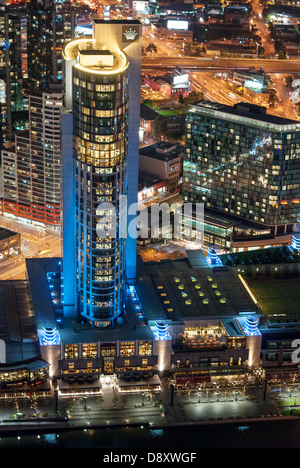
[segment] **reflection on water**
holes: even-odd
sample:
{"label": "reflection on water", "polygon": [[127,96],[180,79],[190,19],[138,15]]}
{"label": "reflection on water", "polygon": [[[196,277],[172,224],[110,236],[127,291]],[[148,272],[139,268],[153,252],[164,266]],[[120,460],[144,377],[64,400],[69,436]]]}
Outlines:
{"label": "reflection on water", "polygon": [[136,449],[140,448],[159,449],[164,448],[183,449],[219,448],[300,448],[300,422],[273,422],[263,422],[247,426],[229,425],[197,426],[181,428],[151,429],[143,426],[136,428],[108,429],[94,429],[76,430],[67,432],[1,437],[0,442],[0,448],[120,448]]}

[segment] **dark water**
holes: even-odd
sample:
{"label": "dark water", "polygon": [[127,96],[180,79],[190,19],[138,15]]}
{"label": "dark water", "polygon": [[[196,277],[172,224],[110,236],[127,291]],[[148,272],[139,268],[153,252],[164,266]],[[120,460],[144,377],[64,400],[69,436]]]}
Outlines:
{"label": "dark water", "polygon": [[292,422],[264,422],[247,426],[231,426],[227,425],[199,427],[169,428],[162,430],[152,430],[147,427],[141,427],[116,429],[76,430],[67,432],[55,433],[1,437],[0,442],[0,448],[82,448],[135,449],[139,448],[152,449],[174,449],[227,448],[300,448],[300,422]]}

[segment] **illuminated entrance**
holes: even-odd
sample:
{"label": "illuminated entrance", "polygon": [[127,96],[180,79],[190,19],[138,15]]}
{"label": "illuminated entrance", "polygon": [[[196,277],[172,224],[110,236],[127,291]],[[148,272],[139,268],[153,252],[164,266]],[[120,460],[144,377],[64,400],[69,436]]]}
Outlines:
{"label": "illuminated entrance", "polygon": [[114,359],[110,358],[105,358],[104,360],[103,367],[103,371],[104,375],[113,375],[114,373]]}

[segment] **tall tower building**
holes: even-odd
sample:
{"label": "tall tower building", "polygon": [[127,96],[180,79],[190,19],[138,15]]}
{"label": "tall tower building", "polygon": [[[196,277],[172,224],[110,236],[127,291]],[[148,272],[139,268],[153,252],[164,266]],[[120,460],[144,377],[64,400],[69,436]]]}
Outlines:
{"label": "tall tower building", "polygon": [[[7,83],[10,83],[10,96],[2,113],[6,112],[7,116],[4,120],[10,128],[10,117],[20,110],[23,95],[27,93],[27,108],[29,112],[27,132],[17,132],[15,142],[4,149],[2,155],[3,214],[60,229],[61,220],[61,158],[60,113],[62,102],[62,49],[64,44],[72,39],[75,29],[75,9],[68,0],[30,0],[26,6],[25,22],[19,10],[13,14],[5,14],[6,34],[10,34],[4,48],[5,57],[11,57],[6,67]],[[24,92],[23,80],[26,84]]]}
{"label": "tall tower building", "polygon": [[30,0],[28,7],[28,24],[27,28],[28,40],[28,57],[30,57],[28,64],[28,86],[30,94],[35,94],[36,90],[44,91],[49,89],[51,85],[55,85],[62,86],[62,50],[65,43],[74,38],[76,13],[76,9],[69,0]]}
{"label": "tall tower building", "polygon": [[2,157],[1,175],[3,183],[3,210],[6,215],[20,219],[25,219],[31,222],[50,226],[56,228],[60,228],[61,216],[61,170],[60,125],[60,112],[62,104],[62,93],[44,93],[40,96],[29,96],[29,131],[17,133],[13,150],[2,150]]}
{"label": "tall tower building", "polygon": [[[137,21],[109,21],[95,20],[93,24],[93,38],[72,41],[64,49],[65,70],[64,83],[64,108],[62,112],[63,234],[63,297],[65,314],[74,314],[74,309],[93,326],[103,327],[112,324],[123,313],[126,283],[135,277],[136,239],[126,238],[121,231],[121,196],[128,196],[128,205],[137,200],[138,168],[138,142],[141,66],[141,24]],[[106,215],[106,224],[101,228],[109,229],[113,220],[111,211],[98,206],[104,203],[112,204],[116,215],[115,232],[107,231],[107,235],[99,237],[99,224]]]}
{"label": "tall tower building", "polygon": [[23,47],[25,37],[24,32],[26,28],[26,10],[24,5],[20,4],[0,6],[0,84],[1,130],[2,144],[10,142],[13,138],[14,133],[23,126],[28,119],[28,115],[24,114],[27,108],[24,96],[24,80],[25,76],[24,71],[26,67],[26,60]]}

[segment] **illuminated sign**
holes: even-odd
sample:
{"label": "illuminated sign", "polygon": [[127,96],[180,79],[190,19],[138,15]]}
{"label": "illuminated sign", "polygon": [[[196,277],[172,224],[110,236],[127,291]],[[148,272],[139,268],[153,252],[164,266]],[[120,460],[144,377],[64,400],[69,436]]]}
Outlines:
{"label": "illuminated sign", "polygon": [[178,30],[188,30],[189,28],[189,23],[188,21],[172,20],[168,20],[167,23],[167,29]]}
{"label": "illuminated sign", "polygon": [[189,76],[188,74],[184,74],[184,75],[175,76],[173,79],[173,84],[176,85],[186,83],[189,81]]}
{"label": "illuminated sign", "polygon": [[125,42],[135,42],[139,37],[139,27],[137,26],[123,26],[122,33],[122,41]]}
{"label": "illuminated sign", "polygon": [[77,37],[82,36],[86,36],[94,34],[91,26],[76,26],[75,31],[76,38]]}
{"label": "illuminated sign", "polygon": [[0,363],[6,363],[6,344],[4,340],[0,340]]}
{"label": "illuminated sign", "polygon": [[136,12],[141,13],[148,13],[149,11],[149,2],[147,1],[134,1],[133,4],[133,8]]}
{"label": "illuminated sign", "polygon": [[262,83],[255,81],[250,80],[246,80],[244,84],[247,87],[255,89],[260,89],[260,91],[263,87],[263,83]]}

